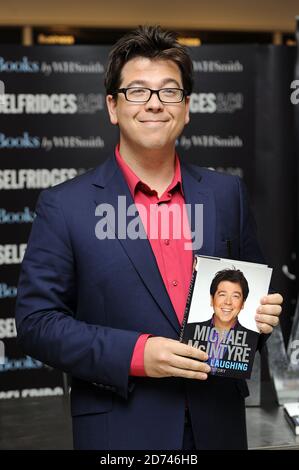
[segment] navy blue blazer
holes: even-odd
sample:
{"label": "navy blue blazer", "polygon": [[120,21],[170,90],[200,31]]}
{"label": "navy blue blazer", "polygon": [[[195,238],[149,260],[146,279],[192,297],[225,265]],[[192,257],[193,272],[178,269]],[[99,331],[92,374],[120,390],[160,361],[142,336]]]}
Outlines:
{"label": "navy blue blazer", "polygon": [[[188,380],[174,377],[166,378],[130,377],[129,372],[132,354],[139,335],[145,333],[175,339],[179,338],[180,326],[162,279],[148,239],[123,239],[116,225],[114,238],[99,240],[95,235],[95,226],[99,219],[95,214],[96,205],[103,203],[111,204],[117,212],[117,199],[120,194],[127,197],[128,205],[133,203],[132,197],[114,156],[92,171],[40,193],[36,216],[21,269],[16,310],[16,321],[19,341],[25,353],[53,367],[63,370],[72,376],[71,407],[73,422],[74,446],[78,449],[182,449],[185,403],[188,402],[197,449],[247,448],[244,397],[248,395],[246,381],[211,377],[204,381]],[[196,253],[262,263],[263,258],[258,245],[255,227],[242,181],[236,177],[182,163],[182,177],[185,200],[194,210],[194,203],[203,204],[203,247]],[[198,231],[201,227],[196,227],[192,216],[191,228]]]}

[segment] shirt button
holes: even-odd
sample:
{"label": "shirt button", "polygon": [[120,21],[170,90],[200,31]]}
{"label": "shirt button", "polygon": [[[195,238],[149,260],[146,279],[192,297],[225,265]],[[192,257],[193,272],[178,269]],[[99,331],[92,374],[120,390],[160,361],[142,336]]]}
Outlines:
{"label": "shirt button", "polygon": [[170,240],[169,239],[165,239],[164,241],[165,245],[169,245],[170,244]]}
{"label": "shirt button", "polygon": [[173,280],[172,283],[173,286],[177,286],[178,285],[178,281],[177,280]]}

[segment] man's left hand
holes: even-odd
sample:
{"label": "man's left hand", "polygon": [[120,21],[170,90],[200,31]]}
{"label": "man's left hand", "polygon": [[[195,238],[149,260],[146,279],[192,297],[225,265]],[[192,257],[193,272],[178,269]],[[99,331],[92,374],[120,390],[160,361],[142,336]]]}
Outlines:
{"label": "man's left hand", "polygon": [[276,293],[265,296],[261,299],[261,303],[257,310],[257,313],[255,317],[257,326],[260,332],[261,333],[268,334],[272,333],[274,327],[279,324],[279,316],[281,313],[282,309],[281,305],[283,301],[283,298],[280,294]]}

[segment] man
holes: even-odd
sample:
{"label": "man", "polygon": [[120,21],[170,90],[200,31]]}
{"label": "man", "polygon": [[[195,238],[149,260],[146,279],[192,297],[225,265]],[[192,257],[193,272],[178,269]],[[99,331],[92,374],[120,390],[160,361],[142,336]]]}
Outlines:
{"label": "man", "polygon": [[[244,398],[247,394],[246,384],[240,381],[222,381],[210,376],[205,354],[178,341],[179,333],[192,270],[192,252],[186,242],[192,239],[192,234],[203,230],[203,245],[196,253],[220,256],[226,254],[224,240],[231,240],[231,254],[250,261],[260,261],[261,257],[243,186],[238,178],[183,165],[175,153],[175,142],[189,118],[189,97],[192,90],[192,63],[185,49],[177,43],[174,36],[155,27],[141,28],[121,39],[111,51],[106,72],[107,104],[111,123],[119,127],[120,141],[115,153],[104,164],[80,177],[41,193],[37,207],[37,212],[21,272],[16,316],[19,341],[26,352],[44,362],[67,372],[72,376],[71,408],[73,419],[74,446],[78,449],[176,449],[246,448],[246,436]],[[183,220],[187,211],[185,203],[190,205],[190,225],[178,239],[175,234],[180,225],[176,218],[167,237],[162,236],[161,220],[149,228],[146,222],[161,205],[178,208]],[[267,335],[277,323],[280,311],[281,295],[265,296],[259,308],[259,328]],[[193,216],[198,204],[203,204],[203,220],[199,227]],[[145,236],[135,237],[132,225],[144,228]],[[134,204],[138,205],[139,214],[138,225],[132,217]],[[125,213],[127,233],[121,223]]]}
{"label": "man", "polygon": [[249,290],[248,283],[244,275],[240,270],[234,269],[225,269],[217,273],[213,279],[210,288],[211,306],[213,309],[213,313],[212,322],[216,329],[220,331],[226,330],[227,331],[236,326],[238,322],[238,315],[244,307],[245,302],[248,296]]}

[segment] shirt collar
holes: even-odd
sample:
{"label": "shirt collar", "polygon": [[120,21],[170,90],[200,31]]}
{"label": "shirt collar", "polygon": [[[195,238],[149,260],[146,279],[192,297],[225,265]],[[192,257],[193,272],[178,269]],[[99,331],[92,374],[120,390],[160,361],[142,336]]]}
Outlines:
{"label": "shirt collar", "polygon": [[[115,154],[116,160],[122,172],[129,187],[129,189],[133,197],[135,196],[136,190],[140,189],[145,192],[145,188],[151,190],[146,183],[143,182],[133,171],[130,167],[124,160],[121,155],[119,149],[119,143],[115,149]],[[184,197],[182,183],[181,168],[179,158],[177,154],[175,154],[175,171],[173,179],[166,191],[171,192],[175,191],[176,189],[180,191]]]}
{"label": "shirt collar", "polygon": [[[211,327],[215,327],[215,318],[214,320],[215,315],[214,313],[211,319]],[[236,327],[238,322],[237,318],[229,331],[233,330],[231,329],[236,329]]]}

